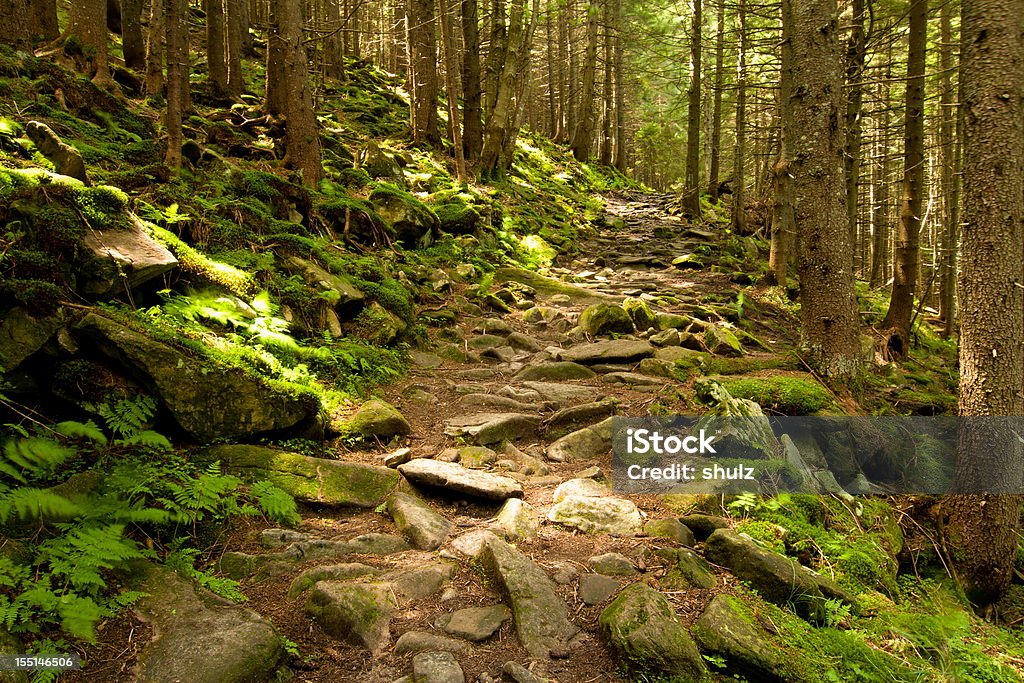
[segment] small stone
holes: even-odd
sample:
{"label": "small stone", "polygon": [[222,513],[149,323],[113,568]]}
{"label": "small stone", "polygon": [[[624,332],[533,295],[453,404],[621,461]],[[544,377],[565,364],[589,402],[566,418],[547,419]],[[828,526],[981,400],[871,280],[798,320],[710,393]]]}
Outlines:
{"label": "small stone", "polygon": [[523,497],[522,485],[507,477],[468,469],[454,463],[446,463],[425,459],[416,459],[399,466],[398,470],[408,479],[414,483],[435,486],[477,497],[495,500],[502,500],[513,497]]}
{"label": "small stone", "polygon": [[379,573],[378,569],[362,563],[344,563],[335,565],[325,565],[313,567],[304,571],[293,580],[288,593],[289,597],[296,597],[321,581],[341,581],[368,576],[372,576]]}
{"label": "small stone", "polygon": [[579,326],[587,335],[596,336],[615,333],[624,334],[632,333],[634,329],[633,321],[627,312],[620,306],[612,304],[594,304],[585,309],[580,315]]}
{"label": "small stone", "polygon": [[416,351],[410,351],[409,356],[410,360],[414,366],[425,369],[435,369],[441,366],[442,362],[441,357],[435,354]]}
{"label": "small stone", "polygon": [[454,550],[463,555],[475,559],[482,553],[487,543],[492,539],[498,538],[493,532],[487,529],[477,529],[468,532],[457,537],[452,541],[451,546]]}
{"label": "small stone", "polygon": [[545,683],[545,680],[537,676],[521,664],[511,661],[507,661],[502,668],[502,672],[516,683]]}
{"label": "small stone", "polygon": [[445,421],[445,434],[451,436],[469,436],[477,445],[487,445],[504,441],[512,441],[518,438],[535,434],[541,420],[538,416],[519,413],[483,413],[450,419]]}
{"label": "small stone", "polygon": [[591,460],[605,454],[612,448],[612,417],[601,422],[570,433],[560,438],[548,446],[546,453],[547,458],[554,462],[569,462],[575,460]]}
{"label": "small stone", "polygon": [[694,535],[690,529],[674,518],[667,518],[658,520],[651,520],[646,523],[643,528],[644,533],[649,536],[667,538],[685,546],[694,546],[696,542]]}
{"label": "small stone", "polygon": [[465,674],[453,655],[449,652],[422,652],[413,657],[413,683],[465,683]]}
{"label": "small stone", "polygon": [[538,381],[554,382],[581,379],[589,379],[596,376],[595,372],[583,365],[570,362],[551,362],[527,366],[514,376],[517,382]]}
{"label": "small stone", "polygon": [[467,640],[475,642],[483,641],[492,636],[511,615],[509,609],[503,604],[483,607],[465,608],[439,618],[436,625],[449,634]]}
{"label": "small stone", "polygon": [[406,448],[400,448],[384,456],[383,463],[385,466],[393,469],[410,460],[412,456],[412,452],[410,448],[404,447]]}
{"label": "small stone", "polygon": [[315,585],[306,604],[306,612],[330,635],[378,653],[390,643],[390,624],[391,618],[398,605],[389,586],[382,584],[341,583],[333,581],[321,581]]}
{"label": "small stone", "polygon": [[512,332],[506,338],[507,343],[515,349],[532,353],[540,351],[542,347],[541,344],[531,337],[517,332]]}
{"label": "small stone", "polygon": [[607,496],[611,493],[609,488],[591,478],[575,478],[567,481],[559,485],[551,496],[554,503],[558,503],[570,496],[585,496],[598,497]]}
{"label": "small stone", "polygon": [[631,386],[659,386],[665,384],[664,380],[659,378],[653,378],[642,374],[630,372],[612,372],[602,376],[602,380],[606,382]]}
{"label": "small stone", "polygon": [[656,350],[649,342],[624,339],[615,340],[604,340],[592,343],[582,344],[563,350],[558,350],[555,356],[556,360],[574,362],[585,364],[626,362],[634,362],[653,355]]}
{"label": "small stone", "polygon": [[650,336],[650,342],[656,346],[663,347],[675,347],[680,345],[680,336],[678,331],[674,328],[670,328],[668,329]]}
{"label": "small stone", "polygon": [[594,572],[608,576],[630,576],[637,573],[631,560],[623,555],[616,553],[607,553],[589,558],[588,564]]}
{"label": "small stone", "polygon": [[729,520],[723,517],[694,513],[679,518],[680,522],[691,529],[697,541],[705,541],[716,529],[727,529],[730,525]]}
{"label": "small stone", "polygon": [[515,498],[509,498],[496,515],[492,528],[502,534],[507,540],[515,542],[535,536],[539,528],[539,523],[532,506],[521,499]]}
{"label": "small stone", "polygon": [[260,544],[265,548],[271,549],[283,547],[299,541],[305,541],[310,539],[309,535],[295,530],[287,529],[266,529],[260,532]]}
{"label": "small stone", "polygon": [[587,573],[580,577],[579,595],[584,604],[591,606],[601,604],[610,598],[619,588],[619,581],[610,577],[595,573]]}
{"label": "small stone", "polygon": [[388,437],[409,434],[412,430],[411,426],[397,409],[383,401],[377,400],[370,400],[363,404],[356,413],[336,427],[336,431],[343,434],[357,434],[364,437]]}
{"label": "small stone", "polygon": [[410,569],[403,568],[389,574],[394,592],[407,600],[421,600],[433,595],[441,590],[445,582],[449,581],[455,570],[455,564],[448,562],[435,562]]}
{"label": "small stone", "polygon": [[473,331],[480,334],[487,334],[503,336],[507,336],[513,331],[510,325],[500,318],[489,318],[483,320],[475,326]]}

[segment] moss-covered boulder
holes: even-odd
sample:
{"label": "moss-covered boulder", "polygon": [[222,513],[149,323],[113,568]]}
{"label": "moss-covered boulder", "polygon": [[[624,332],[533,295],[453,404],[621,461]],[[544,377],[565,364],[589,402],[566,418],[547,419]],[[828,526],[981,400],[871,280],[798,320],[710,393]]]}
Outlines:
{"label": "moss-covered boulder", "polygon": [[679,681],[704,681],[707,673],[703,660],[688,632],[679,620],[667,598],[646,584],[638,583],[624,589],[599,616],[599,626],[623,665],[638,677],[643,676],[649,679],[677,677]]}
{"label": "moss-covered boulder", "polygon": [[404,189],[407,185],[403,170],[393,154],[383,149],[375,142],[371,140],[360,155],[360,167],[369,177],[386,181]]}
{"label": "moss-covered boulder", "polygon": [[424,248],[430,246],[440,234],[440,224],[437,216],[428,206],[411,195],[396,188],[380,185],[370,195],[369,200],[378,214],[392,226],[399,242],[407,248]]}
{"label": "moss-covered boulder", "polygon": [[351,310],[353,306],[361,304],[365,297],[364,293],[360,290],[350,278],[344,275],[329,272],[314,262],[297,256],[290,256],[284,259],[283,265],[286,270],[297,275],[323,298],[340,311]]}
{"label": "moss-covered boulder", "polygon": [[412,431],[411,425],[401,413],[387,402],[377,399],[373,399],[363,403],[355,413],[346,419],[332,422],[331,430],[343,435],[367,438],[379,437],[386,438],[398,435],[406,435]]}
{"label": "moss-covered boulder", "polygon": [[242,437],[289,428],[315,418],[318,412],[318,403],[314,396],[284,387],[278,388],[255,376],[220,366],[211,358],[198,358],[98,314],[88,314],[74,329],[99,352],[111,358],[130,372],[158,397],[178,424],[194,438],[201,442]]}
{"label": "moss-covered boulder", "polygon": [[833,402],[832,396],[823,386],[808,375],[804,376],[775,375],[771,376],[746,376],[717,379],[733,397],[752,400],[773,413],[795,416],[809,415],[832,406]]}
{"label": "moss-covered boulder", "polygon": [[401,476],[394,469],[344,461],[315,458],[267,447],[251,445],[220,445],[206,450],[204,454],[207,459],[220,461],[225,471],[241,477],[247,481],[269,481],[301,501],[325,505],[350,506],[372,509],[384,502],[401,481]]}
{"label": "moss-covered boulder", "polygon": [[0,321],[0,372],[9,372],[18,366],[27,358],[41,348],[64,323],[64,316],[60,314],[38,316],[21,307],[17,307],[5,313]]}
{"label": "moss-covered boulder", "polygon": [[314,585],[306,602],[305,611],[327,634],[378,654],[391,643],[390,621],[398,606],[392,587],[385,583],[346,583],[334,581],[321,581]]}
{"label": "moss-covered boulder", "polygon": [[631,536],[637,534],[642,528],[643,520],[635,504],[628,500],[604,496],[600,497],[590,496],[568,495],[551,507],[547,518],[554,523],[575,528],[585,533],[606,534],[617,536]]}
{"label": "moss-covered boulder", "polygon": [[710,325],[705,329],[703,340],[705,347],[713,354],[723,356],[730,356],[735,357],[742,356],[744,352],[740,341],[735,333],[728,328],[716,325]]}
{"label": "moss-covered boulder", "polygon": [[695,552],[687,548],[673,548],[657,551],[657,554],[670,562],[669,567],[659,582],[664,589],[681,590],[694,588],[705,589],[714,588],[719,583],[706,560]]}
{"label": "moss-covered boulder", "polygon": [[141,563],[132,574],[133,587],[144,595],[133,608],[138,616],[151,625],[155,635],[139,652],[135,680],[150,683],[166,683],[172,681],[188,681],[196,683],[246,683],[271,680],[283,653],[283,641],[270,623],[251,610],[228,603],[204,591],[197,591],[190,582],[164,567]]}
{"label": "moss-covered boulder", "polygon": [[587,334],[593,336],[607,335],[615,333],[628,334],[634,332],[634,324],[632,319],[623,307],[613,304],[594,304],[585,309],[580,315],[579,322],[580,329]]}
{"label": "moss-covered boulder", "polygon": [[434,210],[440,224],[440,228],[442,232],[458,235],[468,235],[474,233],[483,226],[483,219],[479,212],[473,207],[463,203],[446,203],[434,206]]}
{"label": "moss-covered boulder", "polygon": [[517,382],[534,381],[555,382],[579,379],[587,379],[595,377],[596,373],[588,367],[577,363],[566,361],[560,361],[527,366],[514,376]]}
{"label": "moss-covered boulder", "polygon": [[693,636],[704,651],[725,658],[729,671],[750,680],[781,683],[790,680],[782,651],[769,633],[754,620],[745,607],[735,597],[723,594],[715,597],[705,610],[692,629]]}
{"label": "moss-covered boulder", "polygon": [[646,301],[635,298],[628,298],[623,302],[622,306],[632,320],[637,330],[645,331],[651,328],[657,328],[657,320],[654,313]]}

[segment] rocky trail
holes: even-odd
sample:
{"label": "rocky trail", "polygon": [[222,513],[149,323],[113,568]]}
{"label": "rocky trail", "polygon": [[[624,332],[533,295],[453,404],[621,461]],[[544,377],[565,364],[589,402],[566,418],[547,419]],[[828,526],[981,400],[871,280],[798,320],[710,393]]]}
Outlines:
{"label": "rocky trail", "polygon": [[[215,682],[263,680],[283,661],[298,681],[457,683],[464,681],[568,682],[703,678],[711,657],[752,680],[790,680],[782,651],[771,644],[770,626],[750,621],[730,595],[745,581],[768,601],[791,606],[814,622],[825,599],[853,601],[844,591],[822,577],[730,530],[728,518],[669,507],[657,496],[617,496],[610,487],[611,416],[692,409],[692,390],[673,373],[679,362],[695,355],[769,357],[771,344],[741,332],[728,321],[729,305],[737,290],[727,269],[708,267],[721,251],[721,234],[670,214],[664,196],[609,196],[601,230],[550,271],[558,279],[500,269],[487,296],[466,300],[454,285],[457,325],[439,329],[434,349],[412,352],[413,371],[384,393],[391,406],[375,401],[362,408],[379,447],[359,446],[332,461],[260,446],[222,445],[210,452],[227,470],[268,476],[303,502],[303,521],[296,529],[234,528],[216,568],[239,581],[250,602],[232,607],[184,586],[152,593],[138,609],[155,638],[134,637],[126,647],[136,655],[116,658],[93,674],[113,680],[133,660],[142,680]],[[148,584],[177,585],[167,569]],[[298,652],[282,652],[274,627]]]}

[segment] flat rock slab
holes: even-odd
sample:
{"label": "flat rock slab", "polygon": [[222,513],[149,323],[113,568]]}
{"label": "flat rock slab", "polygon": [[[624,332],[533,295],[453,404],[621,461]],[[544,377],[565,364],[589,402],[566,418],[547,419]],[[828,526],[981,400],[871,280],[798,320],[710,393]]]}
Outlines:
{"label": "flat rock slab", "polygon": [[401,477],[394,469],[336,460],[317,458],[261,446],[249,445],[223,445],[210,448],[204,453],[212,460],[219,460],[225,471],[249,481],[268,480],[300,501],[328,505],[374,508],[383,503],[401,481]]}
{"label": "flat rock slab", "polygon": [[253,611],[237,606],[227,604],[204,591],[197,591],[192,584],[169,569],[146,563],[134,572],[138,589],[146,594],[133,608],[139,616],[153,626],[154,637],[139,653],[135,680],[147,683],[173,683],[184,681],[191,683],[243,683],[270,680],[283,653],[281,638],[272,625]]}
{"label": "flat rock slab", "polygon": [[679,620],[666,597],[646,584],[636,583],[625,589],[604,609],[599,618],[599,626],[620,660],[636,673],[654,678],[660,674],[686,681],[703,681],[707,671],[702,658],[688,632]]}
{"label": "flat rock slab", "polygon": [[454,492],[491,500],[500,500],[523,497],[523,487],[519,482],[507,477],[469,469],[457,464],[428,459],[415,459],[398,467],[398,471],[413,483],[444,488]]}
{"label": "flat rock slab", "polygon": [[333,581],[321,581],[313,586],[304,610],[327,634],[376,653],[382,651],[390,642],[390,620],[398,606],[390,585],[378,583],[344,583]]}
{"label": "flat rock slab", "polygon": [[619,588],[620,584],[619,580],[610,577],[595,573],[587,573],[580,576],[579,591],[579,595],[584,604],[591,606],[601,604],[611,597]]}
{"label": "flat rock slab", "polygon": [[605,454],[612,448],[612,418],[607,418],[601,422],[570,433],[560,438],[548,446],[546,453],[547,458],[554,462],[567,462],[575,460],[589,460]]}
{"label": "flat rock slab", "polygon": [[476,642],[484,640],[492,636],[511,615],[510,610],[504,605],[467,608],[456,611],[450,614],[442,615],[437,621],[436,625],[449,634],[467,640]]}
{"label": "flat rock slab", "polygon": [[471,646],[467,641],[423,631],[410,631],[403,634],[396,640],[393,652],[399,656],[431,651],[438,652],[443,651],[459,653],[468,652]]}
{"label": "flat rock slab", "polygon": [[545,400],[561,404],[577,400],[585,400],[590,399],[598,395],[598,390],[590,386],[565,384],[555,382],[531,381],[523,381],[523,386],[536,392]]}
{"label": "flat rock slab", "polygon": [[643,520],[635,504],[628,500],[609,497],[596,497],[571,495],[562,499],[549,510],[548,519],[553,522],[578,529],[586,533],[605,533],[617,536],[631,536],[637,534],[642,528]]}
{"label": "flat rock slab", "polygon": [[517,635],[522,645],[533,658],[547,659],[552,651],[562,652],[580,629],[568,619],[568,607],[557,594],[555,585],[541,569],[522,553],[497,538],[492,538],[485,543],[480,558],[482,564],[510,605]]}
{"label": "flat rock slab", "polygon": [[409,494],[396,492],[388,499],[387,508],[400,532],[407,538],[414,547],[423,550],[434,550],[443,544],[451,529],[451,523],[435,511],[425,502]]}
{"label": "flat rock slab", "polygon": [[540,423],[539,416],[520,413],[483,413],[475,415],[464,416],[445,421],[445,434],[451,436],[467,436],[479,445],[485,445],[515,440],[522,437],[536,434]]}
{"label": "flat rock slab", "polygon": [[638,373],[618,371],[603,374],[602,380],[609,383],[624,384],[630,386],[657,386],[665,384],[665,380],[660,378],[656,378]]}
{"label": "flat rock slab", "polygon": [[527,366],[514,376],[518,382],[535,381],[563,381],[581,379],[588,379],[596,376],[593,370],[581,364],[569,362],[551,362]]}
{"label": "flat rock slab", "polygon": [[648,341],[622,340],[604,340],[592,343],[578,345],[559,352],[555,360],[573,362],[587,365],[598,363],[634,362],[652,356],[655,352],[655,348]]}
{"label": "flat rock slab", "polygon": [[381,572],[377,568],[361,563],[344,563],[333,565],[324,565],[313,567],[304,571],[294,579],[289,589],[288,596],[294,598],[301,594],[319,582],[324,581],[342,581],[376,575]]}

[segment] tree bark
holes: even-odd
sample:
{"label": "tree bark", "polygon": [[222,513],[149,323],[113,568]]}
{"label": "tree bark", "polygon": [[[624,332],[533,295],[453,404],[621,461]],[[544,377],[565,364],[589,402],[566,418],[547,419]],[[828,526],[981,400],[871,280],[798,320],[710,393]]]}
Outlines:
{"label": "tree bark", "polygon": [[32,37],[45,42],[50,42],[59,37],[59,31],[58,18],[55,0],[29,0],[31,16]]}
{"label": "tree bark", "polygon": [[909,352],[911,319],[920,268],[919,239],[925,189],[924,123],[925,85],[925,66],[927,35],[927,0],[913,0],[910,8],[909,23],[908,76],[905,105],[905,141],[903,199],[896,241],[894,264],[894,277],[889,307],[881,328],[886,330],[886,352],[895,357],[902,358]]}
{"label": "tree bark", "polygon": [[613,20],[615,25],[613,59],[615,99],[615,153],[614,166],[622,173],[626,173],[626,135],[624,81],[623,77],[624,61],[623,23],[622,0],[611,0],[613,4]]}
{"label": "tree bark", "polygon": [[165,10],[164,23],[166,32],[167,80],[167,104],[165,114],[165,125],[168,137],[165,164],[173,169],[180,169],[182,161],[182,115],[184,110],[183,99],[183,72],[186,61],[183,54],[186,48],[185,34],[187,30],[186,17],[188,5],[186,0],[165,0],[164,5]]}
{"label": "tree bark", "polygon": [[712,202],[717,202],[719,197],[722,117],[722,93],[724,85],[724,43],[725,5],[724,0],[718,0],[716,21],[715,74],[713,100],[708,189]]}
{"label": "tree bark", "polygon": [[467,181],[467,171],[462,138],[462,131],[459,119],[459,110],[458,103],[460,91],[458,80],[458,59],[452,37],[454,32],[452,19],[449,13],[448,0],[438,0],[440,13],[440,26],[445,65],[445,72],[449,120],[456,162],[456,172],[459,182]]}
{"label": "tree bark", "polygon": [[[845,121],[846,134],[845,153],[846,203],[851,235],[850,244],[856,246],[858,230],[859,178],[860,176],[862,135],[861,116],[863,101],[863,88],[862,84],[866,53],[865,12],[865,0],[852,0],[852,22],[848,41],[846,71],[846,85],[847,101]],[[851,249],[851,259],[854,259],[855,249]]]}
{"label": "tree bark", "polygon": [[478,8],[478,0],[462,0],[462,26],[463,44],[462,71],[464,96],[463,113],[464,124],[463,145],[466,159],[472,163],[479,159],[482,146],[483,131],[482,112],[482,97]]}
{"label": "tree bark", "polygon": [[145,90],[148,96],[155,96],[163,91],[165,82],[163,70],[165,58],[166,26],[166,0],[151,0],[151,5],[146,52],[146,67]]}
{"label": "tree bark", "polygon": [[956,256],[959,236],[959,163],[957,125],[959,107],[953,85],[952,74],[954,66],[954,48],[952,26],[952,4],[947,2],[942,5],[940,12],[940,121],[941,183],[943,202],[943,223],[941,243],[941,259],[939,285],[939,303],[940,319],[943,323],[943,336],[948,339],[953,333],[956,319],[955,304]]}
{"label": "tree bark", "polygon": [[226,45],[226,33],[225,0],[205,0],[206,14],[207,52],[208,71],[211,94],[217,98],[224,97],[228,92],[228,71]]}
{"label": "tree bark", "polygon": [[227,0],[227,54],[228,76],[227,86],[229,96],[237,100],[245,90],[244,75],[242,69],[242,61],[244,54],[243,30],[247,32],[247,28],[243,29],[243,11],[242,6],[247,4],[248,0]]}
{"label": "tree bark", "polygon": [[106,0],[77,0],[71,4],[68,27],[65,33],[66,38],[74,37],[81,46],[88,62],[88,74],[94,83],[102,87],[111,86],[113,82],[110,72],[107,45],[107,28],[106,21],[107,5]]}
{"label": "tree bark", "polygon": [[323,173],[317,123],[309,81],[306,50],[304,45],[302,0],[271,0],[271,27],[268,41],[270,45],[277,43],[276,53],[281,56],[282,62],[280,69],[283,78],[284,112],[286,122],[285,153],[284,164],[301,172],[303,184],[315,188],[319,185]]}
{"label": "tree bark", "polygon": [[409,0],[410,26],[409,30],[414,76],[412,84],[413,93],[412,130],[414,143],[437,145],[440,141],[437,111],[438,95],[436,20],[433,0]]}
{"label": "tree bark", "polygon": [[691,217],[700,217],[700,170],[699,161],[700,141],[699,137],[700,127],[702,40],[702,0],[692,0],[692,27],[690,37],[690,80],[688,94],[687,137],[684,209]]}
{"label": "tree bark", "polygon": [[[965,0],[962,6],[962,106],[964,110],[963,217],[959,285],[960,298],[959,415],[1024,416],[1024,346],[1024,288],[1024,143],[1024,0]],[[1011,582],[1018,543],[1022,497],[996,493],[1020,491],[1022,485],[1021,448],[1017,438],[1004,439],[973,419],[960,426],[954,485],[958,491],[991,491],[992,495],[954,495],[945,500],[945,537],[954,551],[956,574],[968,598],[981,606],[992,602],[1003,594]]]}
{"label": "tree bark", "polygon": [[18,51],[30,51],[32,47],[32,14],[27,0],[0,0],[0,16],[4,17],[0,25],[0,44],[7,45]]}
{"label": "tree bark", "polygon": [[143,34],[141,16],[142,18],[143,4],[142,0],[123,0],[121,8],[122,12],[122,48],[125,66],[136,71],[141,71],[145,69],[146,62],[145,55],[145,42]]}
{"label": "tree bark", "polygon": [[570,146],[574,157],[579,161],[587,161],[590,156],[594,132],[594,109],[596,70],[597,46],[597,30],[599,13],[593,3],[586,6],[587,18],[586,30],[587,38],[584,58],[580,104],[577,123]]}
{"label": "tree bark", "polygon": [[738,40],[736,106],[734,166],[733,171],[733,198],[732,229],[738,234],[744,234],[746,230],[745,168],[746,152],[746,58],[748,47],[747,40],[745,0],[738,0],[737,13]]}
{"label": "tree bark", "polygon": [[345,75],[343,55],[346,51],[343,46],[346,34],[342,29],[343,18],[340,0],[325,0],[327,30],[332,33],[325,38],[324,45],[325,75],[330,78],[343,79]]}
{"label": "tree bark", "polygon": [[792,140],[794,154],[791,164],[795,201],[795,217],[801,240],[798,262],[803,344],[812,366],[825,377],[840,381],[850,379],[859,372],[860,360],[859,322],[849,255],[850,248],[848,219],[845,208],[841,131],[837,123],[841,118],[843,99],[843,65],[838,36],[836,0],[784,0],[783,18],[789,25],[788,35],[792,44],[793,89],[791,129],[786,132]]}

